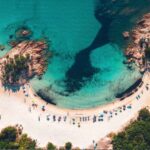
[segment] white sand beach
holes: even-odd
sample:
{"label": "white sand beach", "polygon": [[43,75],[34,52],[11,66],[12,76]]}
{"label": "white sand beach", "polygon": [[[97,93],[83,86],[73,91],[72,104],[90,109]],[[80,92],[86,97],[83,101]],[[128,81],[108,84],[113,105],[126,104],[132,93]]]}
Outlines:
{"label": "white sand beach", "polygon": [[[44,147],[49,141],[53,143],[59,147],[64,145],[68,141],[72,142],[73,146],[82,148],[86,148],[93,145],[93,141],[98,142],[102,138],[103,138],[111,132],[116,133],[123,129],[131,120],[136,118],[139,110],[145,107],[150,105],[149,94],[150,96],[150,77],[149,73],[145,73],[143,80],[143,85],[132,95],[128,97],[121,101],[117,100],[107,105],[101,106],[96,108],[81,110],[72,110],[59,108],[50,104],[46,104],[45,102],[35,95],[31,88],[29,84],[25,85],[25,89],[21,88],[18,92],[6,91],[1,87],[0,92],[0,113],[1,117],[0,122],[0,129],[10,125],[22,124],[23,128],[23,132],[27,133],[31,137],[37,140],[38,145]],[[44,106],[45,111],[41,110]],[[32,106],[32,104],[36,105],[38,106]],[[28,94],[28,97],[24,96]]]}

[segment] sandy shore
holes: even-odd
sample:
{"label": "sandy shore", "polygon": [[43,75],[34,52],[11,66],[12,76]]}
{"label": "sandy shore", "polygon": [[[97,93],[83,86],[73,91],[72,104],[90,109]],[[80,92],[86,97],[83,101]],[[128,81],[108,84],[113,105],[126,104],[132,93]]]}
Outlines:
{"label": "sandy shore", "polygon": [[[52,105],[46,103],[38,97],[34,95],[34,93],[29,84],[22,88],[18,91],[14,92],[10,91],[5,91],[2,87],[0,90],[0,113],[1,117],[0,124],[0,129],[1,129],[9,125],[22,124],[23,128],[23,132],[28,133],[32,138],[37,139],[38,144],[41,146],[45,146],[47,142],[51,142],[59,146],[63,146],[65,142],[71,141],[74,146],[82,148],[86,148],[93,145],[93,140],[96,142],[110,133],[113,132],[115,133],[123,129],[131,120],[136,118],[137,114],[140,109],[150,105],[149,97],[150,93],[150,76],[147,72],[143,78],[143,85],[139,88],[137,92],[122,101],[117,100],[107,105],[104,105],[93,109],[77,110],[62,109]],[[45,111],[41,110],[44,105]],[[32,104],[36,104],[38,106],[32,106]]]}

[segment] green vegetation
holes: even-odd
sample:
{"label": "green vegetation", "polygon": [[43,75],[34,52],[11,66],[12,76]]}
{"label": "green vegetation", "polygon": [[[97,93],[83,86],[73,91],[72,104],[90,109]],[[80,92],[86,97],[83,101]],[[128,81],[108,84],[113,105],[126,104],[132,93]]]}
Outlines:
{"label": "green vegetation", "polygon": [[56,146],[51,143],[48,143],[47,146],[47,150],[56,150]]}
{"label": "green vegetation", "polygon": [[35,140],[33,140],[30,138],[25,134],[21,135],[19,134],[19,130],[17,128],[13,127],[9,126],[11,127],[8,127],[2,130],[0,134],[0,149],[6,149],[4,150],[11,149],[17,149],[21,150],[32,149],[36,149],[36,144]]}
{"label": "green vegetation", "polygon": [[11,127],[6,127],[8,128],[3,129],[0,134],[0,149],[17,149],[18,148],[18,144],[16,143],[17,135],[17,130],[15,128]]}
{"label": "green vegetation", "polygon": [[0,141],[7,142],[12,142],[16,141],[17,137],[17,129],[13,127],[8,127],[4,129],[3,129],[0,134]]}
{"label": "green vegetation", "polygon": [[[0,132],[0,149],[8,150],[12,149],[19,150],[72,150],[72,143],[68,142],[66,143],[64,147],[60,147],[59,149],[53,144],[49,142],[46,147],[47,148],[41,148],[37,147],[37,145],[36,141],[32,139],[26,134],[22,134],[21,128],[17,127],[10,126],[5,128]],[[75,150],[79,150],[78,147],[77,149],[73,149]]]}
{"label": "green vegetation", "polygon": [[20,150],[31,149],[35,149],[36,147],[36,141],[31,139],[31,138],[28,137],[27,134],[24,134],[20,137],[19,142],[19,148]]}
{"label": "green vegetation", "polygon": [[72,143],[68,142],[65,144],[65,149],[67,150],[71,150],[72,148]]}
{"label": "green vegetation", "polygon": [[116,150],[150,150],[150,112],[146,109],[144,109],[140,111],[138,118],[138,120],[130,124],[125,130],[125,131],[119,133],[118,135],[114,136],[112,143],[113,143],[113,149]]}
{"label": "green vegetation", "polygon": [[7,56],[7,61],[5,62],[3,74],[3,83],[6,84],[10,84],[17,83],[21,78],[25,78],[27,75],[28,71],[28,67],[29,55],[26,56],[16,55],[15,56],[12,60],[12,58],[9,58],[9,56]]}
{"label": "green vegetation", "polygon": [[150,47],[149,47],[145,49],[145,55],[148,60],[150,60]]}

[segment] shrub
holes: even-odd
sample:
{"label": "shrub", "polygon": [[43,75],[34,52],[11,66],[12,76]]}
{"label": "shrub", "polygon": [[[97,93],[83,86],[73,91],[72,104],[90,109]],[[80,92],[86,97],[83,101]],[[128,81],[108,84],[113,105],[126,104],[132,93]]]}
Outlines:
{"label": "shrub", "polygon": [[34,140],[33,140],[26,135],[28,134],[24,134],[20,137],[19,142],[19,149],[21,150],[32,149],[30,150],[35,149],[36,145],[36,141]]}
{"label": "shrub", "polygon": [[14,127],[10,127],[12,126],[8,127],[2,130],[0,134],[0,141],[5,142],[12,142],[16,141],[17,135],[17,129]]}
{"label": "shrub", "polygon": [[47,145],[47,150],[56,150],[56,146],[49,142]]}
{"label": "shrub", "polygon": [[65,149],[67,150],[71,150],[72,148],[72,143],[68,142],[65,144]]}
{"label": "shrub", "polygon": [[145,107],[145,109],[142,109],[139,113],[138,120],[149,121],[150,119],[150,114],[149,109],[148,111]]}
{"label": "shrub", "polygon": [[125,131],[121,132],[117,135],[115,135],[112,141],[113,147],[114,150],[146,150],[150,149],[150,114],[148,110],[146,109],[142,109],[139,113],[138,120],[133,122],[126,128],[125,127]]}

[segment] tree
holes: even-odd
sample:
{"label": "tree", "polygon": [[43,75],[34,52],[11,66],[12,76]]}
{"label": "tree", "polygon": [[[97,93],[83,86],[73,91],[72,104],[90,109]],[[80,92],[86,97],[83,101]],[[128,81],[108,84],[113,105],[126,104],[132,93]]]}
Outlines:
{"label": "tree", "polygon": [[[22,134],[22,131],[19,135],[19,128],[14,127],[10,126],[5,128],[0,132],[0,150],[2,149],[5,150],[43,150],[43,149],[43,148],[42,148],[37,147],[37,145],[36,141],[32,139],[26,134]],[[65,145],[65,147],[60,147],[59,150],[61,149],[64,150],[71,150],[72,148],[72,144],[69,142],[68,141]],[[49,142],[46,147],[47,148],[44,148],[44,149],[48,150],[57,150],[56,146]],[[78,147],[77,150],[79,150]]]}
{"label": "tree", "polygon": [[131,123],[124,131],[119,133],[119,134],[114,136],[112,141],[113,147],[114,150],[146,150],[150,149],[150,112],[146,109],[142,109],[139,113],[138,120]]}
{"label": "tree", "polygon": [[139,113],[138,120],[149,121],[150,119],[150,114],[149,109],[148,111],[145,107],[145,109],[142,109]]}
{"label": "tree", "polygon": [[28,150],[26,149],[35,150],[36,148],[36,142],[37,141],[33,140],[26,135],[28,134],[24,134],[20,136],[19,135],[19,130],[15,127],[10,127],[12,126],[8,127],[2,130],[0,134],[0,149],[4,149],[7,150],[11,149]]}
{"label": "tree", "polygon": [[5,142],[12,142],[16,141],[17,137],[17,129],[13,127],[10,126],[6,128],[1,131],[0,136],[0,141]]}
{"label": "tree", "polygon": [[17,135],[18,137],[17,129],[13,127],[10,126],[6,128],[1,131],[0,136],[0,149],[17,149],[18,147],[18,143],[16,143]]}
{"label": "tree", "polygon": [[3,74],[3,84],[10,84],[17,83],[20,79],[24,78],[25,80],[28,76],[29,66],[28,67],[29,57],[31,56],[27,55],[25,56],[19,55],[15,55],[13,59],[11,58],[8,59],[4,67]]}
{"label": "tree", "polygon": [[47,150],[56,150],[56,146],[49,142],[47,145]]}
{"label": "tree", "polygon": [[71,142],[67,142],[65,145],[65,149],[67,150],[71,150],[72,148],[72,143]]}
{"label": "tree", "polygon": [[5,142],[0,142],[0,149],[9,150],[13,150],[14,149],[15,150],[19,148],[19,147],[18,143],[14,142],[7,142],[3,141]]}
{"label": "tree", "polygon": [[19,142],[19,149],[22,150],[31,149],[32,150],[36,148],[36,142],[37,141],[33,140],[26,135],[28,134],[24,134],[20,137]]}

